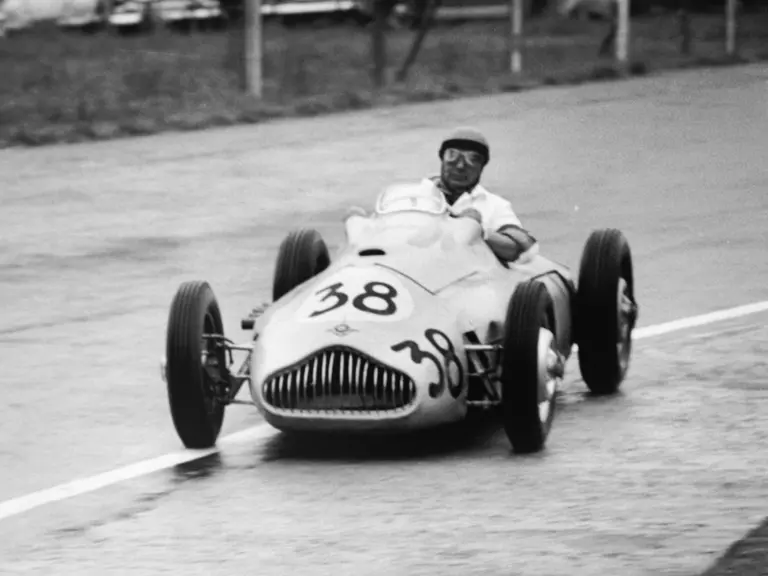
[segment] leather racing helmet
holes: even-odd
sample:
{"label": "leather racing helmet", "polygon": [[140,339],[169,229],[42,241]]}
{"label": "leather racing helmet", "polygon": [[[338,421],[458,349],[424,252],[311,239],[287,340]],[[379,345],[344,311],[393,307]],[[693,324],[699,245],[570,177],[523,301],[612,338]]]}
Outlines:
{"label": "leather racing helmet", "polygon": [[488,142],[484,135],[476,129],[467,127],[456,128],[448,137],[443,140],[439,150],[439,158],[442,160],[445,150],[452,147],[475,151],[481,154],[485,160],[486,165],[490,159],[490,151]]}

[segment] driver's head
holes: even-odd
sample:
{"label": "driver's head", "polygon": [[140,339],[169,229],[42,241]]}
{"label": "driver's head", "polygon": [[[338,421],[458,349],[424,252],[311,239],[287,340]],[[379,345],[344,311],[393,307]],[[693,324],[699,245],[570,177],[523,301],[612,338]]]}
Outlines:
{"label": "driver's head", "polygon": [[463,193],[472,190],[479,182],[483,170],[490,158],[489,146],[485,137],[478,131],[472,128],[458,128],[446,137],[441,144],[439,151],[439,156],[441,160],[441,180],[449,195],[449,201],[453,201]]}

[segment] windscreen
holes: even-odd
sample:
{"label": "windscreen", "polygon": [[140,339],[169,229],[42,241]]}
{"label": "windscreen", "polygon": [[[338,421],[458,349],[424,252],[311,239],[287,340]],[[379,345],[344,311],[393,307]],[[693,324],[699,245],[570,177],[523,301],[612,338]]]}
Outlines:
{"label": "windscreen", "polygon": [[386,214],[409,211],[426,213],[439,215],[445,213],[448,209],[447,203],[442,193],[432,182],[426,181],[415,184],[398,184],[390,186],[379,195],[376,206],[376,212],[380,214]]}

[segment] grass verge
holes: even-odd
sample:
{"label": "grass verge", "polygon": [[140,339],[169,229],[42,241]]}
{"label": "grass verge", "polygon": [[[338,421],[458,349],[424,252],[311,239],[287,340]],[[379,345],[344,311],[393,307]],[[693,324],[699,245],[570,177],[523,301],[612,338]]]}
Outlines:
{"label": "grass verge", "polygon": [[[408,81],[376,92],[370,82],[369,32],[353,25],[304,28],[265,26],[264,97],[260,102],[242,92],[239,77],[242,36],[237,30],[182,34],[160,29],[149,35],[128,37],[104,33],[89,35],[64,32],[51,25],[41,25],[0,42],[0,147],[82,141],[264,121],[276,117],[312,115],[361,108],[527,89],[541,85],[569,84],[645,74],[664,69],[754,61],[768,57],[768,14],[755,14],[740,21],[740,56],[732,59],[724,55],[724,19],[719,15],[695,15],[692,55],[680,55],[677,19],[672,14],[633,19],[632,63],[623,69],[597,53],[608,27],[604,23],[550,18],[531,20],[525,25],[528,38],[523,76],[513,78],[508,71],[506,48],[506,22],[496,21],[443,25],[431,31]],[[405,57],[413,33],[399,29],[388,34],[389,76]]]}

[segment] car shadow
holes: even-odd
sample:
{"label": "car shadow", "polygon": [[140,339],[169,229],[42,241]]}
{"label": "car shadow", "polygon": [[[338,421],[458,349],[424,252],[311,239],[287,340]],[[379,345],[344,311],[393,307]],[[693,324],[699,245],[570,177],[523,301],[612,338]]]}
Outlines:
{"label": "car shadow", "polygon": [[417,432],[377,435],[371,434],[311,433],[278,433],[268,441],[261,451],[261,461],[290,460],[321,461],[336,461],[343,462],[368,460],[381,461],[439,458],[460,453],[476,451],[493,443],[494,437],[500,428],[499,420],[490,414],[466,419],[458,424],[448,425]]}
{"label": "car shadow", "polygon": [[580,394],[582,401],[594,404],[606,404],[615,403],[626,398],[626,392],[621,388],[614,392],[607,394],[603,394],[592,392],[588,390],[580,392]]}
{"label": "car shadow", "polygon": [[171,475],[171,480],[174,486],[192,481],[205,480],[210,478],[224,469],[224,463],[220,452],[216,452],[207,456],[194,460],[177,464],[170,469]]}

